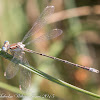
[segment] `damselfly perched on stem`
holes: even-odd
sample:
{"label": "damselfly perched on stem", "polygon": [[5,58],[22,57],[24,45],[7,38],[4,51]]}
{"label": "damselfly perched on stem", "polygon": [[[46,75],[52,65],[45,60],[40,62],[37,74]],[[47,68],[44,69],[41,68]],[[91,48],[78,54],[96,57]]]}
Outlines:
{"label": "damselfly perched on stem", "polygon": [[[84,66],[80,65],[70,62],[69,61],[54,57],[46,55],[47,54],[43,54],[29,49],[25,48],[26,45],[28,45],[33,42],[37,42],[38,40],[41,41],[45,39],[47,39],[47,40],[55,38],[62,34],[62,30],[60,29],[54,29],[50,32],[48,34],[44,34],[35,39],[30,41],[27,43],[23,44],[27,38],[28,38],[34,34],[38,33],[41,28],[46,25],[46,23],[49,16],[50,18],[51,13],[52,15],[54,11],[54,6],[47,6],[44,10],[40,16],[33,25],[32,27],[25,36],[22,41],[17,43],[11,44],[10,45],[8,41],[5,41],[3,46],[2,47],[2,51],[3,49],[6,53],[9,49],[13,55],[13,57],[12,62],[14,58],[16,58],[20,60],[20,61],[26,63],[24,64],[28,64],[28,62],[25,57],[25,51],[28,52],[37,54],[42,56],[49,57],[49,58],[57,60],[65,63],[70,64],[77,67],[85,69],[89,71],[99,73],[99,70],[98,70],[94,68]],[[5,74],[4,72],[4,77],[5,75],[7,79],[10,79],[14,77],[17,73],[19,69],[20,68],[21,68],[20,71],[20,82],[19,87],[21,91],[21,88],[28,88],[26,87],[30,85],[30,82],[27,82],[27,80],[31,80],[31,72],[27,70],[24,68],[19,67],[19,65],[17,64],[15,64],[11,62],[10,63],[6,69]]]}

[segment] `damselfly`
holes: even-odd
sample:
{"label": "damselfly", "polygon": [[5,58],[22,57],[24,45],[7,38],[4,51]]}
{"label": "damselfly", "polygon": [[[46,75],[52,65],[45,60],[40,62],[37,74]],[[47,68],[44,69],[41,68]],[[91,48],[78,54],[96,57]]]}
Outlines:
{"label": "damselfly", "polygon": [[[38,54],[42,56],[49,57],[49,58],[57,60],[65,63],[70,64],[74,66],[82,68],[92,72],[100,73],[98,72],[100,71],[94,68],[84,66],[80,65],[70,62],[69,61],[54,57],[46,55],[47,54],[43,54],[29,49],[25,48],[25,46],[30,44],[30,43],[38,41],[38,40],[41,41],[44,39],[50,39],[55,38],[62,34],[62,30],[60,29],[54,29],[50,32],[48,33],[50,34],[45,34],[33,40],[28,42],[29,43],[23,44],[27,38],[38,32],[45,24],[46,26],[46,23],[49,16],[50,18],[51,13],[52,15],[54,11],[54,6],[47,6],[44,10],[40,16],[33,25],[32,27],[25,36],[22,41],[17,43],[11,44],[10,45],[8,41],[5,41],[3,46],[2,49],[3,50],[7,52],[9,49],[13,55],[13,57],[12,62],[14,58],[16,58],[20,60],[20,61],[26,63],[24,64],[28,64],[28,62],[25,57],[25,53],[24,51],[32,53]],[[14,77],[17,73],[19,69],[20,68],[21,68],[20,71],[20,83],[19,88],[21,88],[19,89],[24,88],[30,85],[30,82],[27,82],[27,80],[31,80],[31,72],[27,70],[24,68],[19,67],[19,65],[17,64],[15,64],[11,62],[10,63],[6,69],[6,72],[5,70],[4,77],[5,75],[7,79],[10,79]]]}

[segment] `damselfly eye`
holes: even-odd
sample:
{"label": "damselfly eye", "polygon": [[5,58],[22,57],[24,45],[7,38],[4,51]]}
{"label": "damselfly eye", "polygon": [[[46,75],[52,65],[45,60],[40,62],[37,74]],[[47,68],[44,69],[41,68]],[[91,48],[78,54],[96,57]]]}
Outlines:
{"label": "damselfly eye", "polygon": [[3,46],[2,49],[2,50],[6,52],[7,48]]}

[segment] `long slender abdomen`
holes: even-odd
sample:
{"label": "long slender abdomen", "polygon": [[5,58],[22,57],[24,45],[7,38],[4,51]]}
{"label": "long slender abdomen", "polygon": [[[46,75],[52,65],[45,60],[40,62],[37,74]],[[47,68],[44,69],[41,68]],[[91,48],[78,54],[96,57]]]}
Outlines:
{"label": "long slender abdomen", "polygon": [[58,58],[52,56],[48,56],[48,55],[37,52],[26,48],[24,48],[24,51],[37,54],[40,55],[53,59],[66,63],[80,68],[87,70],[92,72],[99,73],[99,70],[98,70],[94,68],[89,67],[80,65],[78,64],[73,63],[69,61]]}

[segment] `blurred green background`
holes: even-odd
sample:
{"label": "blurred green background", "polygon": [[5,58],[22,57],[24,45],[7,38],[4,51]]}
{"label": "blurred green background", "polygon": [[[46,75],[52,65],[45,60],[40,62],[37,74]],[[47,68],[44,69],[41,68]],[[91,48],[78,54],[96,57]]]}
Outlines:
{"label": "blurred green background", "polygon": [[[38,34],[33,35],[30,39],[34,39],[36,35],[41,34],[48,33],[51,29],[55,28],[59,28],[63,30],[63,34],[57,38],[47,41],[46,40],[42,42],[38,43],[33,43],[27,46],[27,48],[38,51],[41,53],[43,53],[63,59],[86,66],[93,67],[100,70],[100,55],[100,33],[99,35],[100,29],[100,1],[98,0],[93,1],[91,0],[81,1],[83,0],[0,0],[0,44],[2,48],[2,46],[5,40],[9,40],[10,44],[15,43],[21,41],[27,32],[32,26],[34,22],[47,5],[51,5],[55,6],[55,11],[54,15],[52,15],[48,22],[48,25],[41,29]],[[84,89],[90,91],[94,93],[100,94],[100,74],[93,73],[82,69],[71,66],[72,65],[65,64],[62,62],[57,61],[34,54],[26,53],[26,56],[29,62],[29,64],[42,71],[50,75],[60,79],[71,84]],[[32,94],[35,96],[42,96],[46,94],[47,94],[52,97],[40,98],[27,98],[29,97],[19,98],[14,97],[12,98],[0,98],[0,100],[96,100],[96,99],[85,94],[77,92],[74,90],[67,88],[63,87],[38,76],[33,73],[32,76],[32,85],[31,87],[32,91],[31,95]],[[0,57],[0,81],[11,85],[14,86],[18,87],[19,82],[18,81],[18,77],[14,77],[13,79],[9,80],[6,79],[3,75],[4,72],[9,62],[3,58]],[[9,94],[13,95],[16,93],[13,93],[4,89],[0,89],[0,94],[5,93],[3,94],[9,95]]]}

